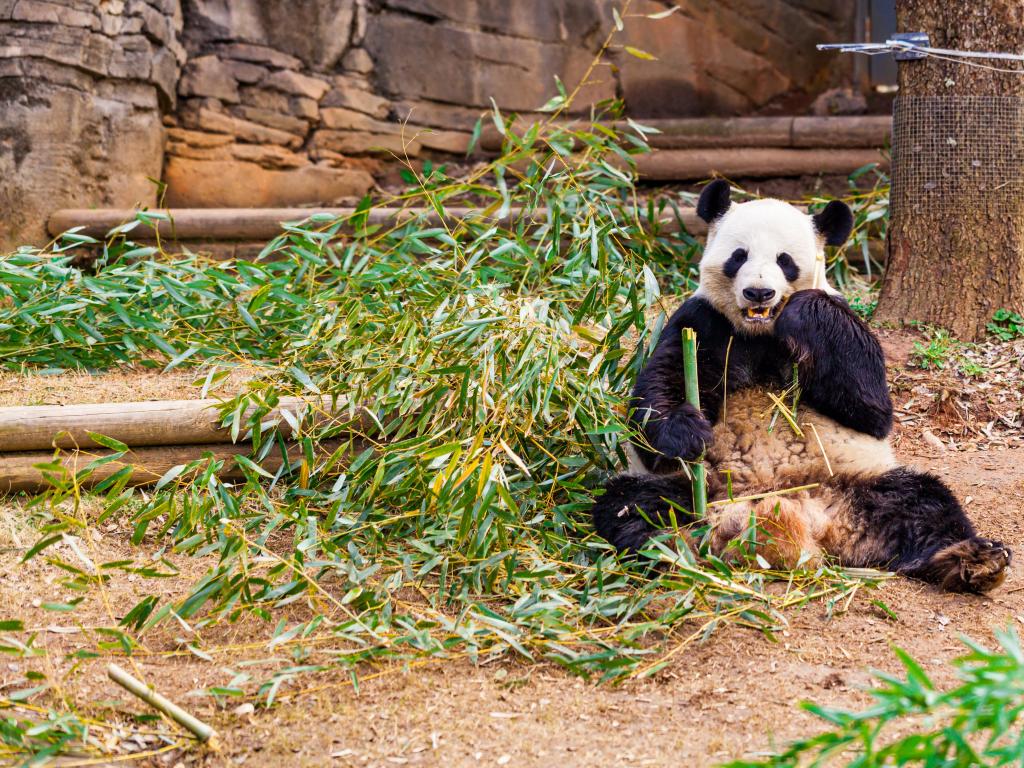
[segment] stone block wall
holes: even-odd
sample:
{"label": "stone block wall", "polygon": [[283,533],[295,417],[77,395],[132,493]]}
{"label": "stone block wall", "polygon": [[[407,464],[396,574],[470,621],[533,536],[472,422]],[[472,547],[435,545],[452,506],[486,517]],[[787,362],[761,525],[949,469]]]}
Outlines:
{"label": "stone block wall", "polygon": [[0,246],[45,242],[45,220],[55,206],[74,207],[152,205],[156,200],[156,185],[149,180],[161,178],[164,150],[161,114],[175,110],[180,71],[187,57],[178,39],[184,21],[178,0],[0,0]]}
{"label": "stone block wall", "polygon": [[[817,93],[848,80],[849,62],[814,51],[816,42],[853,38],[853,4],[845,0],[691,0],[666,17],[655,20],[674,5],[666,0],[634,0],[620,44],[591,72],[593,58],[614,24],[611,0],[0,0],[0,244],[40,241],[45,216],[56,207],[122,206],[156,203],[155,178],[167,183],[165,203],[176,206],[272,206],[335,202],[363,195],[400,158],[464,154],[474,122],[494,100],[503,111],[535,110],[555,93],[555,75],[571,88],[590,70],[590,81],[575,102],[582,108],[599,99],[620,96],[631,114],[639,118],[805,111]],[[651,53],[656,62],[627,55],[625,44]]]}

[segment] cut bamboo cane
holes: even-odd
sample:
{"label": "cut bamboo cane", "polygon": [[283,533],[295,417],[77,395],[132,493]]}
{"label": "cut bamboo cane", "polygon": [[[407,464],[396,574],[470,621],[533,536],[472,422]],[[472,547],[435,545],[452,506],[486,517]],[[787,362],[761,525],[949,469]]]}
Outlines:
{"label": "cut bamboo cane", "polygon": [[[700,407],[699,388],[697,365],[697,339],[695,331],[689,327],[682,330],[685,391],[686,401],[699,411]],[[707,514],[707,490],[705,469],[702,457],[691,465],[693,476],[693,513],[699,518],[705,518]]]}
{"label": "cut bamboo cane", "polygon": [[107,668],[108,677],[123,688],[188,730],[201,742],[206,743],[216,750],[219,746],[217,732],[210,726],[192,715],[130,674],[118,665],[110,663]]}
{"label": "cut bamboo cane", "polygon": [[[132,447],[203,444],[231,442],[230,429],[222,427],[219,411],[221,401],[206,399],[77,405],[8,407],[0,408],[0,452],[49,450],[54,447],[69,448],[95,447],[99,445],[88,433],[110,437]],[[284,410],[297,419],[305,418],[307,423],[321,423],[330,418],[343,418],[344,407],[332,408],[331,398],[312,398],[285,397],[263,419],[264,423],[279,424],[284,437],[293,437],[291,426],[280,415]],[[357,418],[360,428],[370,428],[371,424],[361,410]],[[246,424],[247,416],[242,416],[242,424]]]}
{"label": "cut bamboo cane", "polygon": [[[218,443],[199,445],[178,445],[138,448],[127,452],[121,458],[99,465],[80,485],[84,488],[93,487],[125,467],[132,468],[129,485],[142,486],[155,483],[173,467],[188,463],[208,453],[216,460],[226,462],[220,477],[227,480],[243,478],[243,473],[235,459],[239,456],[248,456],[252,450],[251,444]],[[36,467],[54,462],[53,452],[30,452],[0,453],[0,493],[23,491],[35,492],[48,487],[46,472]],[[104,449],[91,450],[72,450],[61,454],[57,460],[72,474],[84,469],[91,461],[113,455],[112,451]],[[265,470],[272,473],[277,471],[283,462],[280,450],[275,447],[259,464]],[[318,445],[318,452],[325,453],[336,449],[342,441],[326,441]],[[288,448],[289,462],[301,459],[300,445],[292,443]]]}

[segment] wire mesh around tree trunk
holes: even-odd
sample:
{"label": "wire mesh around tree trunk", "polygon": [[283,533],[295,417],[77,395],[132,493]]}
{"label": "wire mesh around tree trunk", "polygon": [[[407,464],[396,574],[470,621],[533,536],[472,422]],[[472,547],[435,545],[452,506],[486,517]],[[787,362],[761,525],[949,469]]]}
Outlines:
{"label": "wire mesh around tree trunk", "polygon": [[901,96],[895,101],[892,146],[891,203],[894,211],[951,211],[971,207],[994,211],[1019,211],[1024,193],[1024,98],[1003,96]]}

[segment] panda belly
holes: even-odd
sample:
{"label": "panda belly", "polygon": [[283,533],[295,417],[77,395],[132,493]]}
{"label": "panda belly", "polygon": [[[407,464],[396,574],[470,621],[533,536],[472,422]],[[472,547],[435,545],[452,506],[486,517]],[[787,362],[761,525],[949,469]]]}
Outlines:
{"label": "panda belly", "polygon": [[752,388],[730,394],[723,405],[713,432],[713,440],[707,454],[710,490],[713,498],[735,497],[772,492],[825,481],[834,475],[862,476],[879,474],[897,466],[888,439],[879,439],[850,429],[804,405],[798,405],[795,420],[799,429],[799,434],[781,414],[772,417],[777,410],[765,389]]}

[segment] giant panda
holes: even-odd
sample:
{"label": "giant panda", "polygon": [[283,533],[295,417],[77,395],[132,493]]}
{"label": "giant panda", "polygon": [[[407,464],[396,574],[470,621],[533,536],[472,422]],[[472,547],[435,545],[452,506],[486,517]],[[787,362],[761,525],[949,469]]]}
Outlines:
{"label": "giant panda", "polygon": [[[710,226],[697,291],[672,315],[635,384],[630,417],[636,436],[629,447],[629,469],[608,481],[592,510],[596,531],[621,551],[637,551],[671,523],[709,523],[711,551],[729,557],[729,541],[753,529],[756,551],[775,568],[788,569],[828,555],[844,566],[888,569],[956,591],[985,593],[1003,582],[1012,554],[1002,543],[979,537],[953,493],[936,476],[898,465],[889,442],[893,414],[880,344],[825,277],[824,245],[843,245],[854,226],[851,210],[835,200],[813,217],[780,200],[762,199],[733,204],[729,184],[721,179],[704,187],[696,212]],[[685,402],[681,331],[691,327],[697,334],[700,411]],[[710,505],[707,522],[693,519],[690,475],[685,463],[705,460]],[[771,394],[785,402],[792,421],[782,416]]]}

